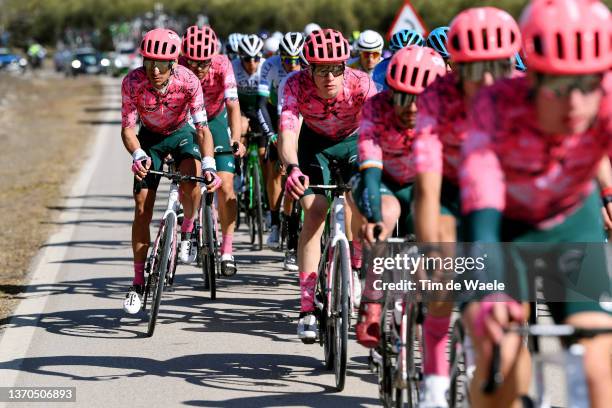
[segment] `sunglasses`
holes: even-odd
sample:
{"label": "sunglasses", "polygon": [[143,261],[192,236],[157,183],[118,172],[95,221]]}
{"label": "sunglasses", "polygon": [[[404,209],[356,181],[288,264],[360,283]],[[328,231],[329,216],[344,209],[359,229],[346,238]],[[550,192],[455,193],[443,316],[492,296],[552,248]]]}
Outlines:
{"label": "sunglasses", "polygon": [[584,75],[554,75],[538,74],[536,78],[536,86],[545,92],[550,96],[561,97],[567,97],[573,90],[577,90],[584,94],[588,94],[600,89],[602,81],[602,77],[600,74]]}
{"label": "sunglasses", "polygon": [[212,60],[197,61],[189,59],[188,58],[187,62],[190,67],[194,68],[205,69],[211,65],[212,64]]}
{"label": "sunglasses", "polygon": [[327,66],[316,65],[312,67],[312,71],[313,75],[320,77],[327,77],[331,73],[333,77],[338,77],[344,74],[345,68],[345,64],[339,65],[325,65]]}
{"label": "sunglasses", "polygon": [[299,65],[300,63],[300,57],[298,56],[281,56],[281,60],[283,64],[284,63],[290,65]]}
{"label": "sunglasses", "polygon": [[418,95],[401,92],[393,92],[393,104],[396,106],[404,108],[411,106],[414,103],[416,103],[417,97],[417,96]]}
{"label": "sunglasses", "polygon": [[381,53],[379,52],[367,52],[365,51],[360,53],[362,57],[367,58],[372,58],[377,59],[381,57]]}
{"label": "sunglasses", "polygon": [[252,56],[245,56],[241,57],[241,60],[247,63],[252,62],[259,62],[261,58],[260,56],[250,57]]}
{"label": "sunglasses", "polygon": [[496,80],[508,76],[512,73],[514,64],[511,59],[505,59],[501,60],[482,61],[467,63],[458,63],[459,75],[463,81],[479,82],[483,80],[485,73],[489,73]]}
{"label": "sunglasses", "polygon": [[164,61],[158,60],[144,59],[143,61],[143,65],[147,71],[151,71],[155,68],[157,68],[161,74],[164,74],[168,72],[172,67],[174,63],[174,61]]}

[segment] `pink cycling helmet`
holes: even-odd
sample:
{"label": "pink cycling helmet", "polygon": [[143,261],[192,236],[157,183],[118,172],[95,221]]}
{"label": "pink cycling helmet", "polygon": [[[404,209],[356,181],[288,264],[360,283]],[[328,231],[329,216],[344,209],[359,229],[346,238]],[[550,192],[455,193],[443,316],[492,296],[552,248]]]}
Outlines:
{"label": "pink cycling helmet", "polygon": [[309,64],[331,64],[345,62],[350,57],[350,50],[348,41],[343,36],[340,32],[332,29],[314,30],[309,36],[304,45],[303,52],[305,58]]}
{"label": "pink cycling helmet", "polygon": [[521,16],[521,22],[526,60],[528,68],[539,72],[559,75],[568,74],[588,74],[608,71],[612,65],[612,21],[610,12],[604,4],[596,0],[533,0]]}
{"label": "pink cycling helmet", "polygon": [[480,7],[466,10],[458,14],[451,23],[449,32],[447,45],[451,58],[455,62],[469,62],[509,58],[519,51],[521,44],[521,35],[516,21],[505,11],[492,7]]}
{"label": "pink cycling helmet", "polygon": [[157,28],[146,33],[141,43],[140,50],[141,55],[145,58],[160,60],[173,60],[178,57],[181,43],[180,38],[174,31],[162,28]]}
{"label": "pink cycling helmet", "polygon": [[203,61],[210,59],[218,50],[218,40],[216,34],[211,27],[206,25],[201,28],[194,25],[187,28],[182,41],[182,52],[184,56],[192,60]]}
{"label": "pink cycling helmet", "polygon": [[394,90],[412,94],[419,94],[439,76],[443,76],[447,73],[446,65],[442,57],[434,50],[428,47],[413,45],[401,49],[394,54],[387,70],[386,77],[387,84]]}

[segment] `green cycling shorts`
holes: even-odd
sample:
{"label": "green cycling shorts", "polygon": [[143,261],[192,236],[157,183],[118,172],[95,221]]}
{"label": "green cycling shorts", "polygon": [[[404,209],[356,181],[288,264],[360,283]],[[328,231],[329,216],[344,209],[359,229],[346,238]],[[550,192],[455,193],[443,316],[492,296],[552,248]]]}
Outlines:
{"label": "green cycling shorts", "polygon": [[[331,175],[329,166],[331,161],[334,160],[340,164],[342,179],[347,184],[351,177],[357,173],[358,169],[357,156],[357,134],[355,133],[340,141],[334,141],[325,136],[319,135],[311,129],[304,123],[300,133],[298,145],[298,158],[301,171],[309,177],[309,184],[333,184],[333,175]],[[304,195],[315,194],[313,190],[308,187]]]}
{"label": "green cycling shorts", "polygon": [[231,149],[231,133],[228,125],[227,112],[225,107],[220,113],[213,118],[209,120],[208,125],[213,137],[215,154],[216,170],[219,172],[235,173],[235,165],[234,156]]}
{"label": "green cycling shorts", "polygon": [[[413,218],[411,212],[411,205],[413,198],[413,184],[399,185],[390,180],[385,180],[384,175],[380,185],[380,191],[381,195],[393,196],[400,202],[401,214],[398,223],[400,230],[400,236],[404,236],[408,234],[414,233]],[[355,203],[362,214],[367,214],[367,197],[364,197],[365,183],[358,173],[351,181],[352,189],[352,196]],[[384,208],[382,210],[384,215]]]}
{"label": "green cycling shorts", "polygon": [[[170,153],[178,165],[185,158],[193,158],[197,160],[201,160],[201,153],[198,145],[195,141],[196,131],[191,125],[187,124],[172,133],[168,135],[159,134],[148,129],[143,126],[139,129],[138,137],[141,147],[152,160],[151,169],[160,171],[162,168],[164,158]],[[134,178],[133,189],[133,193],[139,193],[141,189],[146,189],[157,190],[161,176],[155,175],[148,173],[141,182]]]}

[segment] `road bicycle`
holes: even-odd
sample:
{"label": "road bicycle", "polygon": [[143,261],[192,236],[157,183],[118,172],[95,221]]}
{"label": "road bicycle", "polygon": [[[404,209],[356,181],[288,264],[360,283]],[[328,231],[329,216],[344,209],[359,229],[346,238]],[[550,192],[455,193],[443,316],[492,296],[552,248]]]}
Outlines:
{"label": "road bicycle", "polygon": [[204,187],[201,191],[201,198],[198,213],[194,227],[196,235],[197,251],[197,260],[198,264],[202,269],[202,275],[204,283],[204,291],[210,291],[210,300],[216,300],[216,280],[220,275],[219,244],[217,237],[217,225],[216,213],[214,207],[214,192],[209,192]]}
{"label": "road bicycle", "polygon": [[[266,205],[263,174],[259,160],[259,154],[258,139],[265,136],[260,133],[251,133],[248,137],[249,141],[243,165],[241,163],[241,174],[243,179],[241,185],[237,219],[240,219],[240,215],[241,209],[245,214],[245,219],[249,229],[250,242],[256,250],[263,250],[263,235],[265,227],[264,216],[264,212]],[[239,222],[236,223],[238,228]]]}
{"label": "road bicycle", "polygon": [[[421,366],[421,358],[423,354],[422,329],[423,314],[422,305],[416,298],[414,294],[408,293],[398,296],[386,291],[383,298],[380,345],[370,350],[369,361],[371,370],[378,374],[379,396],[385,407],[417,407],[419,396],[419,389],[418,385],[422,379]],[[379,248],[385,249],[385,257],[393,257],[397,254],[405,253],[409,256],[418,256],[418,251],[415,245],[405,245],[416,242],[413,234],[404,238],[390,237],[383,243],[384,247],[374,248],[378,255]],[[406,277],[387,275],[383,278],[398,282]],[[379,235],[381,231],[377,226],[374,232],[375,237]],[[386,271],[387,274],[396,274],[396,271]]]}
{"label": "road bicycle", "polygon": [[173,171],[173,164],[169,163],[169,171],[161,171],[149,170],[149,173],[167,178],[171,181],[166,209],[161,219],[157,235],[146,262],[145,270],[147,274],[144,294],[143,307],[146,311],[148,301],[150,300],[149,320],[147,334],[150,338],[153,335],[165,284],[172,285],[176,269],[178,257],[177,244],[178,229],[177,214],[180,207],[179,194],[179,183],[187,181],[207,183],[203,177],[184,175]]}
{"label": "road bicycle", "polygon": [[348,333],[351,323],[350,318],[354,314],[352,298],[353,286],[349,252],[349,244],[346,236],[345,217],[345,199],[344,194],[350,190],[350,186],[343,182],[338,164],[333,161],[329,164],[331,173],[335,175],[336,184],[330,185],[311,185],[310,189],[325,191],[329,193],[332,199],[331,207],[328,216],[328,231],[325,235],[323,249],[318,269],[319,274],[315,294],[316,313],[318,317],[319,333],[319,343],[324,348],[325,368],[334,370],[336,387],[338,391],[342,391],[345,384],[347,361]]}

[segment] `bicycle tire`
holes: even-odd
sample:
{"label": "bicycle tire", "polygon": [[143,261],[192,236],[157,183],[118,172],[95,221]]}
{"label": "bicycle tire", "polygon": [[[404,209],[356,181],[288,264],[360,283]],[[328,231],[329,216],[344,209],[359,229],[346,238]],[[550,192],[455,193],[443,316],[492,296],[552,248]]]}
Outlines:
{"label": "bicycle tire", "polygon": [[337,391],[343,391],[345,383],[347,363],[348,333],[350,321],[349,302],[349,292],[350,268],[346,261],[349,259],[347,248],[340,241],[337,245],[337,252],[338,256],[336,264],[336,278],[334,283],[335,301],[335,319],[334,326],[335,330],[334,341],[334,357],[335,355],[334,369]]}
{"label": "bicycle tire", "polygon": [[395,356],[392,352],[391,336],[389,332],[391,323],[389,317],[391,317],[386,302],[383,307],[383,312],[381,324],[383,330],[381,334],[381,340],[378,349],[380,353],[382,361],[382,367],[378,367],[379,373],[378,386],[379,384],[379,396],[385,408],[393,408],[396,404],[393,385],[393,373]]}
{"label": "bicycle tire", "polygon": [[214,229],[212,210],[211,206],[212,202],[212,194],[209,199],[207,194],[207,204],[204,210],[205,216],[204,214],[205,229],[207,245],[207,276],[209,284],[210,296],[211,300],[216,300],[216,277],[215,254],[216,250],[215,246]]}
{"label": "bicycle tire", "polygon": [[[406,309],[408,314],[407,319],[405,350],[406,361],[405,361],[407,373],[406,404],[396,405],[398,408],[403,407],[414,407],[418,405],[419,399],[419,387],[420,373],[415,352],[418,347],[422,350],[424,346],[418,333],[419,325],[417,321],[420,306],[416,303],[410,303]],[[402,394],[403,401],[403,391],[399,388],[397,391]]]}
{"label": "bicycle tire", "polygon": [[323,306],[319,320],[319,340],[320,344],[323,348],[324,356],[324,368],[331,371],[334,367],[333,348],[332,342],[333,336],[331,333],[332,328],[331,323],[327,316],[330,305],[328,304],[327,291],[327,269],[329,262],[330,253],[331,249],[325,248],[322,252],[318,270],[318,289],[317,293]]}
{"label": "bicycle tire", "polygon": [[147,334],[150,338],[154,333],[156,322],[160,307],[162,294],[170,259],[172,240],[176,241],[175,231],[176,229],[176,215],[171,213],[165,220],[164,223],[163,243],[160,245],[161,251],[160,261],[157,263],[156,270],[152,271],[152,275],[153,293],[151,297],[151,309],[149,315],[149,320]]}
{"label": "bicycle tire", "polygon": [[450,357],[449,355],[450,368],[449,408],[463,407],[468,406],[469,397],[466,370],[465,362],[464,337],[465,333],[462,324],[458,318],[453,325],[450,343]]}
{"label": "bicycle tire", "polygon": [[263,207],[261,191],[261,180],[260,169],[256,166],[254,166],[253,179],[253,183],[254,187],[253,192],[255,199],[255,224],[257,231],[256,231],[258,243],[257,244],[257,250],[261,251],[263,248],[263,231],[264,227],[263,222]]}

